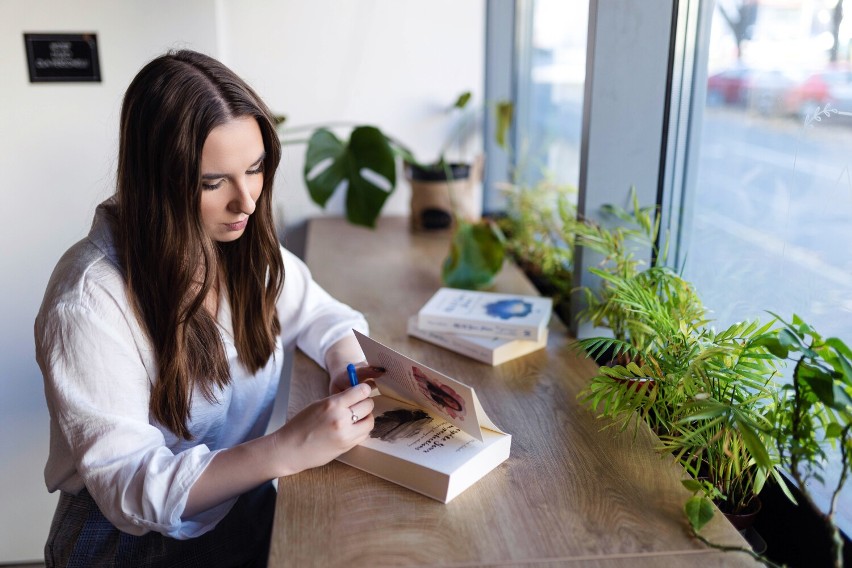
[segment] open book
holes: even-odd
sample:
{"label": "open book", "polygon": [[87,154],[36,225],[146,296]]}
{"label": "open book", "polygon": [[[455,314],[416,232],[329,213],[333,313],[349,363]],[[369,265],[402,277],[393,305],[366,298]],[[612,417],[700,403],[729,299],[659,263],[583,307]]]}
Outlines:
{"label": "open book", "polygon": [[427,367],[355,331],[356,336],[370,364],[383,367],[387,371],[376,380],[378,395],[374,396],[375,427],[366,441],[337,458],[342,462],[403,486],[445,503],[450,501],[509,457],[511,436],[501,431],[488,419],[472,388]]}

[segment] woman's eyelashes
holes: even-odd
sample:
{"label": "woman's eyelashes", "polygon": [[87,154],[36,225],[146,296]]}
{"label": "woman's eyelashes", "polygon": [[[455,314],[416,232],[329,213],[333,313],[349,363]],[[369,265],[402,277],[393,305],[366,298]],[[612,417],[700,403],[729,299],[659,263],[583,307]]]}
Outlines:
{"label": "woman's eyelashes", "polygon": [[[220,178],[214,183],[209,183],[202,181],[201,185],[203,190],[213,190],[217,189],[222,186],[226,178]],[[256,167],[245,172],[248,175],[256,175],[264,173],[263,161]]]}
{"label": "woman's eyelashes", "polygon": [[219,188],[224,182],[224,178],[220,178],[218,182],[214,183],[206,183],[202,181],[201,185],[203,190],[214,190]]}

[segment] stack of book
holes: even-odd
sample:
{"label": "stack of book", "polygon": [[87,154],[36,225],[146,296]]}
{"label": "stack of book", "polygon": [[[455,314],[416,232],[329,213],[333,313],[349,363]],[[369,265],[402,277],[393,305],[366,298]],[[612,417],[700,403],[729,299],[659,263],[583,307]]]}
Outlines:
{"label": "stack of book", "polygon": [[552,312],[552,299],[544,297],[473,291],[441,287],[435,294],[408,323],[408,334],[412,336],[494,366],[546,347],[548,323]]}

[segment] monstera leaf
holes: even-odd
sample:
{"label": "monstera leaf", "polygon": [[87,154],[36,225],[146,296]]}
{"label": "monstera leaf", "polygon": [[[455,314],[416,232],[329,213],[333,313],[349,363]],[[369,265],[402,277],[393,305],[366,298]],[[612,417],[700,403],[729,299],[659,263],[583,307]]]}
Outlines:
{"label": "monstera leaf", "polygon": [[304,170],[305,181],[313,201],[324,207],[329,198],[337,191],[342,189],[346,190],[346,216],[351,223],[372,228],[386,200],[396,185],[396,169],[394,155],[387,138],[379,129],[369,126],[361,126],[353,130],[347,143],[341,142],[330,130],[322,128],[315,131],[309,140]]}
{"label": "monstera leaf", "polygon": [[505,253],[503,235],[492,221],[484,220],[474,223],[457,219],[457,226],[452,239],[450,251],[443,264],[442,279],[447,286],[468,289],[481,289],[490,286],[503,264]]}

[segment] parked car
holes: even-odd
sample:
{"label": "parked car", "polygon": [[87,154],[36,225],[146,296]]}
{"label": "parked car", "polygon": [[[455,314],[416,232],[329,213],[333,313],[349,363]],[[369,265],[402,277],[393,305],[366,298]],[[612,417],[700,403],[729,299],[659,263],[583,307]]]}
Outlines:
{"label": "parked car", "polygon": [[786,102],[789,92],[800,82],[801,78],[794,70],[774,68],[776,69],[763,69],[754,71],[750,76],[748,90],[748,101],[747,105],[750,111],[765,116],[784,115],[786,111]]}
{"label": "parked car", "polygon": [[782,114],[786,112],[785,102],[787,93],[797,84],[797,77],[785,69],[759,69],[738,65],[711,75],[707,82],[707,106],[738,106],[763,115],[771,115]]}
{"label": "parked car", "polygon": [[752,71],[749,67],[739,66],[723,70],[708,77],[707,86],[707,106],[714,106],[728,105],[733,106],[746,106],[749,81]]}
{"label": "parked car", "polygon": [[815,114],[818,108],[825,109],[827,105],[840,111],[852,112],[852,68],[843,65],[830,67],[810,74],[803,80],[790,89],[785,99],[785,108],[787,113],[803,120]]}

